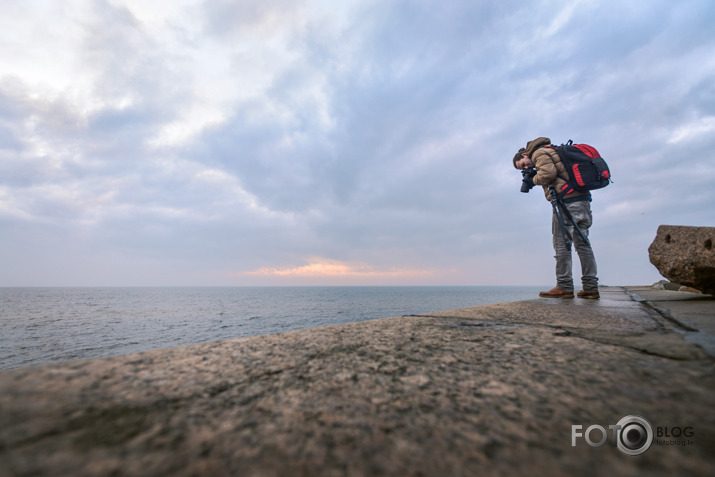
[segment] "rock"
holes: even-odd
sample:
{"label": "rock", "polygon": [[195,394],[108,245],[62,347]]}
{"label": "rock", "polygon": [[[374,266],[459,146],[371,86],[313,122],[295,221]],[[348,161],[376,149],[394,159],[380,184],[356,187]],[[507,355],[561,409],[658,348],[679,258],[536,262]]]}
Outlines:
{"label": "rock", "polygon": [[652,287],[658,290],[662,290],[679,291],[683,286],[679,284],[670,282],[666,280],[662,280],[652,285]]}
{"label": "rock", "polygon": [[701,291],[694,288],[685,286],[682,286],[678,288],[678,291],[682,292],[686,292],[698,294],[702,294],[702,292]]}
{"label": "rock", "polygon": [[694,288],[708,294],[715,294],[715,252],[712,245],[715,234],[715,227],[698,227],[661,225],[653,242],[649,248],[649,258],[663,276],[681,285]]}

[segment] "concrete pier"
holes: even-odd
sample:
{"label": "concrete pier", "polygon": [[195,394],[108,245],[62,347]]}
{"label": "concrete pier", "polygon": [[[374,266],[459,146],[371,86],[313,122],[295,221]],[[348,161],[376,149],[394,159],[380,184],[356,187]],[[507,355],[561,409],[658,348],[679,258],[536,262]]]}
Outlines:
{"label": "concrete pier", "polygon": [[[308,476],[643,475],[715,475],[715,300],[707,296],[641,287],[601,288],[601,300],[540,299],[391,318],[98,359],[9,370],[0,373],[0,475],[145,476],[170,475]],[[651,442],[640,456],[623,453],[611,427],[632,415],[648,420]]]}

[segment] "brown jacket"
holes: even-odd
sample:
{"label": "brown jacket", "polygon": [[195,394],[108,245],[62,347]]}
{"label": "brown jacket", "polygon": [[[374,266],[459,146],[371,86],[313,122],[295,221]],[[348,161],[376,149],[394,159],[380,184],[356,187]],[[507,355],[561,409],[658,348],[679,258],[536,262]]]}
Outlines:
{"label": "brown jacket", "polygon": [[[547,201],[551,200],[549,192],[549,185],[553,185],[558,193],[566,183],[565,178],[568,178],[568,174],[556,150],[550,147],[544,147],[552,145],[549,138],[541,137],[527,143],[526,149],[526,153],[537,171],[537,173],[533,180],[535,185],[542,185]],[[588,193],[573,191],[566,197],[570,198],[579,196],[588,195]]]}

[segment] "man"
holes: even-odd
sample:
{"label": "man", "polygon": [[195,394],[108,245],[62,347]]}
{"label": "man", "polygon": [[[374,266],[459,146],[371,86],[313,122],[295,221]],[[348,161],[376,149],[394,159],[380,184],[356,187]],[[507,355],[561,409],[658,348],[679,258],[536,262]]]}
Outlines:
{"label": "man", "polygon": [[[514,167],[521,170],[535,169],[536,173],[532,178],[525,177],[524,182],[529,189],[535,185],[543,186],[547,201],[551,201],[549,186],[553,185],[556,191],[560,191],[566,182],[564,178],[568,178],[568,174],[556,150],[552,147],[550,138],[541,137],[527,143],[526,148],[521,148],[513,158]],[[572,255],[570,245],[565,242],[560,226],[554,213],[552,220],[552,232],[556,263],[556,288],[540,293],[540,297],[574,298],[574,287],[572,273]],[[565,225],[574,241],[574,245],[581,262],[583,290],[576,295],[580,298],[593,299],[601,298],[598,290],[597,267],[591,245],[584,241],[574,229],[573,223],[566,218]],[[574,191],[562,199],[564,205],[586,238],[592,222],[591,204],[591,193]]]}

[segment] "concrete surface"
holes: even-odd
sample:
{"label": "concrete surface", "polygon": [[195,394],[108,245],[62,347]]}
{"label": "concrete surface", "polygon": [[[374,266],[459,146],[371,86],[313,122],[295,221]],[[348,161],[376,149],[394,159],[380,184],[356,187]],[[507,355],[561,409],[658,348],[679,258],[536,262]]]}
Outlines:
{"label": "concrete surface", "polygon": [[[133,354],[114,358],[69,362],[0,372],[0,476],[47,475],[129,475],[350,476],[373,475],[444,476],[505,475],[715,475],[715,377],[713,359],[706,349],[688,338],[688,333],[712,337],[715,300],[632,288],[603,288],[601,301],[541,299],[378,320]],[[606,429],[633,414],[649,420],[655,440],[645,453],[633,457],[618,450],[610,433],[605,446],[591,447],[582,436],[573,442],[572,426],[581,426],[581,433],[596,424]],[[601,439],[597,431],[590,434],[592,442]]]}
{"label": "concrete surface", "polygon": [[627,292],[635,300],[643,303],[650,307],[673,324],[675,330],[681,334],[686,341],[700,346],[707,353],[715,359],[715,301],[712,296],[693,293],[653,289],[652,287],[626,287]]}

